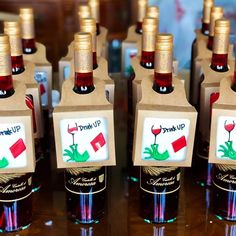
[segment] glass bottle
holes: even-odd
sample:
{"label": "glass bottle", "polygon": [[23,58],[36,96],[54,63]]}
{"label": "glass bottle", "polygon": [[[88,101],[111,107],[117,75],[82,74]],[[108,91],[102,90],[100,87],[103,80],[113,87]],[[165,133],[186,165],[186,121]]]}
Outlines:
{"label": "glass bottle", "polygon": [[145,17],[147,8],[148,1],[146,0],[138,0],[138,14],[136,26],[135,32],[139,34],[142,34],[142,26],[143,18]]}
{"label": "glass bottle", "polygon": [[[23,73],[25,69],[22,51],[22,43],[21,38],[20,23],[17,21],[5,21],[4,24],[4,33],[5,33],[9,36],[11,52],[12,68],[12,74],[15,75]],[[41,183],[41,176],[43,172],[42,167],[43,169],[42,160],[44,159],[43,140],[40,138],[35,138],[35,147],[36,163],[36,167],[35,172],[34,172],[32,177],[33,183],[33,192],[34,192],[40,189]],[[33,100],[33,96],[31,94],[27,94],[26,97],[26,105],[32,110],[33,120],[33,124],[34,132],[38,131],[37,130],[35,116],[39,115],[41,114],[35,114],[34,104]]]}
{"label": "glass bottle", "polygon": [[32,54],[36,52],[37,51],[35,38],[34,19],[34,13],[32,8],[20,8],[19,16],[21,25],[22,39],[23,53],[26,54]]}
{"label": "glass bottle", "polygon": [[[140,168],[140,214],[143,219],[147,222],[154,223],[165,223],[174,221],[176,219],[178,210],[178,202],[180,183],[180,168],[176,167],[160,167],[146,166]],[[170,34],[157,34],[155,57],[155,70],[153,86],[153,90],[158,93],[165,95],[171,93],[173,90],[172,82],[173,40],[173,36]]]}
{"label": "glass bottle", "polygon": [[[212,70],[218,73],[222,73],[229,70],[228,65],[228,56],[229,44],[230,24],[229,20],[224,19],[220,19],[215,21],[214,39],[212,57],[210,67]],[[201,130],[201,123],[200,126],[198,136],[198,141],[196,153],[197,158],[196,161],[196,170],[197,182],[202,186],[206,185],[211,186],[211,178],[212,164],[208,164],[209,144],[209,138],[211,137],[206,137],[202,134],[204,130]],[[211,93],[210,104],[210,107],[214,101],[216,101],[219,96],[219,93]],[[201,111],[201,106],[199,116],[205,115]],[[203,80],[205,75],[202,75]],[[210,119],[211,114],[210,112],[209,119]]]}
{"label": "glass bottle", "polygon": [[[73,222],[87,224],[99,222],[104,213],[106,192],[106,167],[80,167],[78,168],[70,168],[65,170],[65,181],[66,195],[68,218],[72,220]],[[92,41],[90,33],[77,33],[74,40],[75,66],[75,81],[73,91],[81,95],[91,93],[95,88],[93,82],[92,53]]]}
{"label": "glass bottle", "polygon": [[214,30],[215,26],[215,22],[218,18],[219,19],[223,18],[224,13],[224,9],[222,7],[214,6],[211,8],[210,20],[209,33],[207,45],[207,48],[210,50],[212,50],[213,48]]}
{"label": "glass bottle", "polygon": [[[32,185],[31,174],[21,173],[23,174],[0,174],[0,189],[3,189],[0,192],[0,232],[11,232],[21,230],[27,228],[31,224],[32,218],[32,199],[31,195],[32,189]],[[0,100],[11,96],[14,94],[14,90],[12,76],[11,58],[10,49],[9,38],[6,34],[1,34],[0,37],[0,95]]]}
{"label": "glass bottle", "polygon": [[[144,68],[148,70],[153,69],[154,67],[155,44],[156,37],[158,30],[158,24],[157,26],[158,21],[157,18],[145,17],[143,20],[142,46],[142,50],[141,54],[140,65]],[[127,123],[128,129],[128,154],[127,152],[128,157],[129,179],[133,181],[134,182],[138,182],[139,176],[139,168],[133,166],[132,161],[133,138],[134,126],[134,113],[133,103],[132,84],[134,77],[134,76],[128,79],[128,125]]]}
{"label": "glass bottle", "polygon": [[97,45],[96,26],[96,22],[95,19],[91,18],[84,18],[80,20],[81,24],[81,28],[80,28],[82,32],[86,32],[91,34],[92,36],[92,42],[93,58],[93,69],[96,69],[98,67],[97,60],[97,55],[96,51]]}
{"label": "glass bottle", "polygon": [[98,0],[88,0],[88,5],[90,6],[91,12],[91,17],[95,19],[96,23],[96,34],[99,35],[100,33],[100,23],[99,25],[100,19],[100,1]]}
{"label": "glass bottle", "polygon": [[210,17],[211,9],[214,5],[214,0],[204,0],[203,7],[203,14],[202,21],[201,34],[200,32],[198,33],[197,31],[197,36],[194,40],[192,44],[191,53],[191,61],[190,88],[190,102],[193,106],[197,106],[197,97],[196,93],[198,94],[196,87],[195,74],[196,70],[195,65],[195,60],[197,56],[197,44],[199,41],[200,40],[207,38],[208,34],[209,36],[210,21]]}

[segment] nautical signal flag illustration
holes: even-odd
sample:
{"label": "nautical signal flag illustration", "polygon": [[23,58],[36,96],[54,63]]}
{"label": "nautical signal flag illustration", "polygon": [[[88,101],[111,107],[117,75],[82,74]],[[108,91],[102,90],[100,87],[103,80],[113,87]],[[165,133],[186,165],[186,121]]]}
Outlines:
{"label": "nautical signal flag illustration", "polygon": [[41,83],[40,86],[40,94],[42,95],[46,93],[46,91],[45,87],[43,83]]}
{"label": "nautical signal flag illustration", "polygon": [[95,152],[96,152],[106,144],[106,141],[102,133],[99,133],[90,143],[92,146]]}
{"label": "nautical signal flag illustration", "polygon": [[175,153],[179,151],[185,147],[187,146],[187,142],[185,136],[183,136],[177,139],[173,142],[172,143],[172,147]]}
{"label": "nautical signal flag illustration", "polygon": [[24,143],[23,139],[19,138],[21,139],[19,139],[9,148],[11,152],[13,157],[16,158],[22,154],[26,149],[25,143]]}

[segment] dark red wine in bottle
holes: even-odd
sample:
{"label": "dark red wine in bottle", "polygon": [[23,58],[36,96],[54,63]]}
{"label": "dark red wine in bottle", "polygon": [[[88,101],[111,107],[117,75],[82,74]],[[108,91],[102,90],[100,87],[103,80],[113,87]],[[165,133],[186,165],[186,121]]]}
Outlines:
{"label": "dark red wine in bottle", "polygon": [[[90,224],[99,222],[104,213],[105,209],[106,185],[106,167],[81,167],[79,168],[73,168],[65,170],[65,179],[66,197],[68,217],[71,220],[76,223]],[[73,91],[76,93],[81,95],[91,93],[95,88],[93,81],[93,72],[92,49],[92,37],[90,33],[83,32],[75,34],[74,43],[74,47],[75,79]]]}
{"label": "dark red wine in bottle", "polygon": [[207,47],[209,50],[213,50],[214,31],[215,25],[215,21],[219,19],[223,18],[224,10],[222,7],[214,6],[211,8],[210,20],[209,33],[208,39],[207,46]]}
{"label": "dark red wine in bottle", "polygon": [[31,8],[20,8],[20,14],[19,14],[21,26],[22,39],[23,53],[26,54],[33,54],[37,51],[35,38],[34,21],[34,16],[33,9]]}
{"label": "dark red wine in bottle", "polygon": [[[230,22],[225,19],[219,19],[215,21],[214,40],[212,56],[210,67],[212,70],[218,73],[222,73],[229,70],[228,63],[229,38],[230,30]],[[199,128],[197,148],[196,152],[197,160],[195,161],[196,165],[196,170],[197,182],[202,186],[210,186],[212,181],[211,176],[212,178],[212,164],[208,163],[209,147],[209,138],[203,137],[202,133],[203,131]],[[210,100],[210,107],[218,98],[220,93],[212,93]],[[205,115],[200,112],[199,116]],[[210,119],[211,114],[210,112],[209,119]]]}
{"label": "dark red wine in bottle", "polygon": [[67,205],[68,218],[76,223],[89,224],[94,223],[98,223],[103,216],[105,208],[106,188],[106,167],[87,167],[85,168],[79,168],[67,169],[65,172],[65,182]]}
{"label": "dark red wine in bottle", "polygon": [[176,219],[178,211],[178,203],[180,184],[180,168],[174,167],[141,167],[140,180],[140,201],[141,203],[140,208],[140,212],[141,216],[146,222],[151,223],[165,223],[172,222]]}

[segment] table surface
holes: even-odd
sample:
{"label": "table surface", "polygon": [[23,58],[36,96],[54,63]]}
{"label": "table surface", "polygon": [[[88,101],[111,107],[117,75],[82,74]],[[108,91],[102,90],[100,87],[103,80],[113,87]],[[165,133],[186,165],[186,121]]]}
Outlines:
{"label": "table surface", "polygon": [[179,210],[177,220],[172,223],[166,224],[151,224],[145,223],[139,215],[139,187],[138,183],[132,183],[127,180],[127,165],[126,138],[127,123],[125,122],[127,118],[126,85],[126,80],[118,78],[114,78],[116,85],[115,111],[116,131],[116,150],[117,166],[113,167],[109,167],[107,206],[106,212],[104,217],[99,224],[91,225],[84,225],[74,224],[67,219],[63,178],[63,171],[56,170],[52,164],[55,157],[54,142],[51,143],[51,152],[50,159],[45,161],[49,163],[45,166],[41,190],[33,194],[33,220],[32,224],[28,229],[18,232],[1,235],[28,236],[71,236],[75,235],[88,236],[147,236],[151,235],[156,236],[172,236],[176,235],[180,236],[195,235],[200,236],[204,235],[213,236],[236,236],[236,222],[221,221],[215,218],[210,209],[210,189],[198,186],[195,182],[190,168],[184,170],[180,191]]}

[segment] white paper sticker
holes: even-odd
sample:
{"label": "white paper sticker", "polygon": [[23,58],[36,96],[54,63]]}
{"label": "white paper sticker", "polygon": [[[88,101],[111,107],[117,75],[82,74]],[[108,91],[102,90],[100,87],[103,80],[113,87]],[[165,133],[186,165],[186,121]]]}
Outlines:
{"label": "white paper sticker", "polygon": [[190,126],[190,120],[186,119],[178,119],[156,118],[145,118],[143,127],[142,148],[142,160],[149,161],[157,160],[158,161],[165,161],[176,162],[185,160],[187,151]]}
{"label": "white paper sticker", "polygon": [[109,156],[108,149],[108,122],[106,118],[96,117],[91,118],[69,119],[65,119],[60,121],[60,126],[61,140],[63,159],[64,162],[96,162],[106,160],[108,160]]}
{"label": "white paper sticker", "polygon": [[236,160],[236,126],[235,128],[236,122],[236,117],[228,116],[221,116],[219,117],[218,118],[217,126],[216,139],[216,157],[220,159],[235,160]]}
{"label": "white paper sticker", "polygon": [[0,123],[0,169],[5,168],[19,168],[26,167],[27,163],[26,146],[25,141],[26,143],[25,130],[24,125],[21,123]]}

